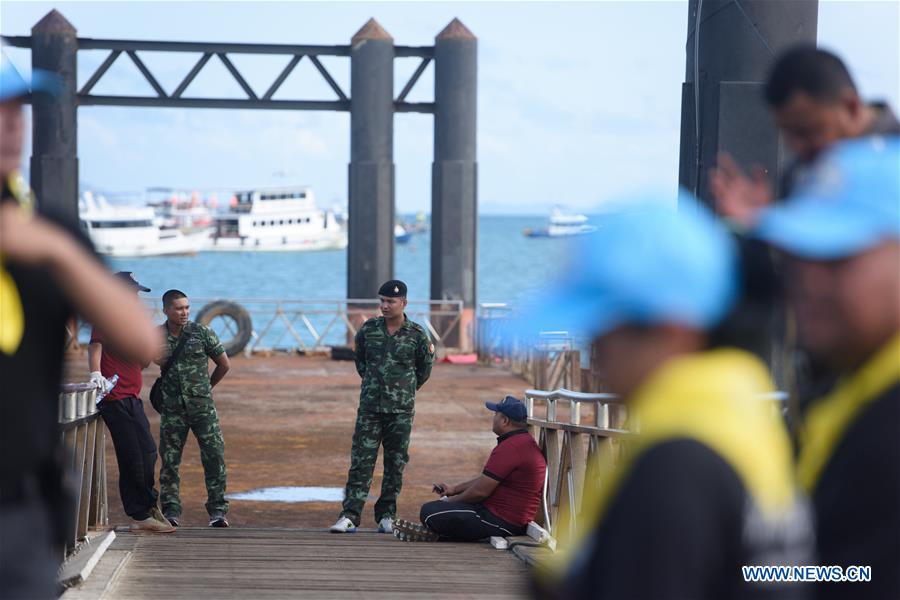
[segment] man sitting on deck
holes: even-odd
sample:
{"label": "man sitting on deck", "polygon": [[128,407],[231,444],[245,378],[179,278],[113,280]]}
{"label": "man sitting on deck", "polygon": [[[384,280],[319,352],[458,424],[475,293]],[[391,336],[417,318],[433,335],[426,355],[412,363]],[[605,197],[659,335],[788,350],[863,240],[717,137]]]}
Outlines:
{"label": "man sitting on deck", "polygon": [[524,535],[527,525],[539,510],[546,469],[546,462],[536,442],[528,432],[526,422],[527,412],[523,402],[511,396],[498,403],[485,402],[486,407],[494,412],[492,430],[498,436],[497,443],[479,477],[453,486],[443,483],[434,484],[434,491],[443,498],[423,505],[420,512],[421,525],[398,519],[394,526],[394,535],[403,541],[434,541],[441,539],[472,542],[493,536],[509,536]]}

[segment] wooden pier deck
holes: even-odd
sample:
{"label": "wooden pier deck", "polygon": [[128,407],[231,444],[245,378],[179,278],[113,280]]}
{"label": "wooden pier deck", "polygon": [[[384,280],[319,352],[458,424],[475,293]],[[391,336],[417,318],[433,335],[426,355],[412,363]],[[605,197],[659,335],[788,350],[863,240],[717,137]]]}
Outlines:
{"label": "wooden pier deck", "polygon": [[508,551],[495,549],[486,544],[438,543],[403,543],[389,535],[366,532],[336,535],[323,530],[234,528],[226,529],[182,528],[173,534],[136,534],[118,530],[116,538],[86,582],[64,593],[63,600],[141,600],[214,598],[218,600],[239,599],[261,600],[272,598],[372,599],[419,598],[520,598],[526,594],[527,580],[525,564]]}

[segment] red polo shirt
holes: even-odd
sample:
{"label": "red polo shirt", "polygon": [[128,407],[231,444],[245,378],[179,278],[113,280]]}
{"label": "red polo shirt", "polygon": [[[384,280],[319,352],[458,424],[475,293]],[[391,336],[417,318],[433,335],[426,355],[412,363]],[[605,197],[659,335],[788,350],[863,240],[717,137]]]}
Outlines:
{"label": "red polo shirt", "polygon": [[483,474],[500,482],[491,495],[482,504],[493,514],[511,524],[524,526],[535,517],[540,506],[546,470],[546,462],[539,447],[531,435],[524,429],[507,433],[499,437],[497,446],[493,450],[483,470]]}
{"label": "red polo shirt", "polygon": [[[102,349],[100,371],[105,378],[109,379],[118,374],[119,380],[113,389],[102,399],[107,400],[119,400],[129,397],[140,397],[142,386],[142,370],[139,364],[125,360],[118,356],[109,348],[104,345]],[[90,342],[104,344],[102,333],[95,328],[92,332]]]}

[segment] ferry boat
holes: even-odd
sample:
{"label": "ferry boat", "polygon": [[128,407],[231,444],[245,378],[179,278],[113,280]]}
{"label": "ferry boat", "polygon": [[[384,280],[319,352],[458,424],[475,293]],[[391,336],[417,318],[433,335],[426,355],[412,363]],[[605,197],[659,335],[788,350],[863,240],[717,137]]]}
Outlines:
{"label": "ferry boat", "polygon": [[168,228],[162,227],[151,206],[136,206],[112,205],[102,196],[95,196],[89,191],[83,193],[79,203],[80,225],[91,240],[99,254],[114,257],[142,257],[172,255],[187,255],[196,253],[205,247],[209,234],[209,229],[198,229],[187,234],[176,227]]}
{"label": "ferry boat", "polygon": [[146,189],[147,204],[155,209],[157,218],[164,228],[176,228],[186,233],[204,229],[210,229],[213,224],[212,213],[210,209],[216,207],[217,198],[215,195],[202,202],[198,191],[186,192],[169,188],[157,187]]}
{"label": "ferry boat", "polygon": [[215,216],[213,232],[206,249],[213,251],[297,251],[339,249],[347,246],[347,232],[333,211],[325,211],[317,207],[312,189],[304,186],[261,189],[239,192],[232,198],[228,212]]}
{"label": "ferry boat", "polygon": [[588,216],[581,214],[572,214],[564,212],[560,207],[555,207],[550,215],[548,227],[539,229],[528,229],[524,230],[524,235],[533,238],[560,237],[567,237],[588,234],[596,231],[598,227],[587,224]]}

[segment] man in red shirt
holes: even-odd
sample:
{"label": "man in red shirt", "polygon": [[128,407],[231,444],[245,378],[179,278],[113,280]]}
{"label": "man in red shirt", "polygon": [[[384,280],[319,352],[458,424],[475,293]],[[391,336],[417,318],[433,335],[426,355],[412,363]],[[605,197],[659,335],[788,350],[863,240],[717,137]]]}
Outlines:
{"label": "man in red shirt", "polygon": [[[103,396],[98,408],[113,440],[119,469],[119,490],[125,512],[135,521],[132,526],[133,530],[167,533],[175,530],[162,514],[157,505],[158,493],[155,487],[155,467],[157,450],[140,397],[142,386],[142,368],[146,366],[124,359],[111,348],[103,346],[105,339],[104,334],[95,328],[92,332],[88,353],[91,380],[100,386],[101,393],[109,388],[109,381],[117,374],[118,380],[109,392]],[[131,272],[119,272],[115,274],[138,291],[151,291],[137,282]]]}
{"label": "man in red shirt", "polygon": [[460,541],[476,541],[492,536],[511,536],[522,535],[540,507],[546,469],[546,461],[539,447],[527,430],[527,413],[524,403],[511,396],[498,403],[485,402],[487,408],[494,411],[492,430],[498,436],[497,443],[478,478],[452,486],[445,483],[434,484],[434,491],[443,498],[423,505],[420,512],[421,525],[399,520],[394,525],[396,538],[411,541],[432,541],[442,538]]}

